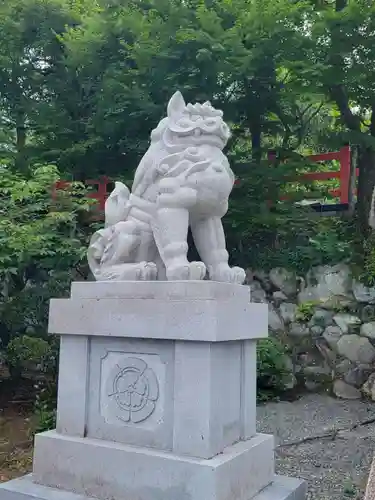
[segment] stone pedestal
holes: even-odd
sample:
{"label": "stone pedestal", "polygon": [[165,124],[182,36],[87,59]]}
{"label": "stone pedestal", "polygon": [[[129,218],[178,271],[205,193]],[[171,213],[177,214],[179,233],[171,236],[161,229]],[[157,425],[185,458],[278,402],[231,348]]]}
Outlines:
{"label": "stone pedestal", "polygon": [[61,335],[57,424],[56,430],[36,435],[32,476],[0,485],[0,499],[8,500],[82,500],[92,498],[105,500],[302,500],[306,491],[300,480],[276,477],[274,473],[274,441],[272,436],[256,433],[256,339],[268,336],[267,305],[249,303],[249,288],[242,286],[205,281],[201,282],[97,282],[73,283],[70,299],[51,300],[49,331]]}

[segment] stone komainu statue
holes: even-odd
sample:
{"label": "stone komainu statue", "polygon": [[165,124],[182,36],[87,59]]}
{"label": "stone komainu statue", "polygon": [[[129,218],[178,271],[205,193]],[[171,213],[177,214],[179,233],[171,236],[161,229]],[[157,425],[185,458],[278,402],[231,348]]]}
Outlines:
{"label": "stone komainu statue", "polygon": [[[222,118],[222,112],[213,108],[209,102],[202,104],[186,104],[180,92],[173,95],[168,105],[167,115],[152,132],[150,146],[136,170],[131,193],[124,184],[118,182],[105,205],[105,228],[96,232],[92,237],[88,251],[88,262],[96,280],[203,280],[207,274],[210,280],[233,283],[244,283],[245,271],[237,267],[229,268],[224,233],[221,220],[228,208],[228,198],[234,183],[234,176],[223,150],[230,136],[229,128]],[[187,237],[189,226],[202,262],[188,262],[187,257],[188,248]]]}

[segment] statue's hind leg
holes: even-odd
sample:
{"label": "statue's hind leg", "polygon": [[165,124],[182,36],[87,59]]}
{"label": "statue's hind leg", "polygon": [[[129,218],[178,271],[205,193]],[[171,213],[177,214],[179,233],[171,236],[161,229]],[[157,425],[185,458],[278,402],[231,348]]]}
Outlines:
{"label": "statue's hind leg", "polygon": [[126,263],[108,266],[104,266],[94,273],[96,280],[101,281],[151,281],[156,280],[157,274],[157,268],[155,263],[143,261],[145,262],[133,263]]}

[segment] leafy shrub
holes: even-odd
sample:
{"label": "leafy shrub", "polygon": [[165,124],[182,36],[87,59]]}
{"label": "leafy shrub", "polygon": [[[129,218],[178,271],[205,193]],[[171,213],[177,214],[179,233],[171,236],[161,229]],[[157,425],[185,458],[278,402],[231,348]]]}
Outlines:
{"label": "leafy shrub", "polygon": [[258,400],[263,401],[277,397],[279,395],[286,390],[286,380],[290,373],[287,366],[286,357],[286,349],[280,342],[273,338],[259,340],[257,347],[257,396]]}
{"label": "leafy shrub", "polygon": [[63,296],[68,292],[71,281],[84,274],[85,268],[81,263],[86,251],[88,237],[90,232],[80,221],[81,214],[90,208],[90,203],[84,196],[84,186],[74,184],[71,189],[59,192],[57,197],[51,203],[51,188],[60,176],[56,167],[49,165],[37,165],[26,174],[15,173],[11,168],[0,164],[0,344],[12,368],[23,365],[29,360],[33,361],[48,350],[48,342],[37,342],[37,338],[46,339],[49,298]]}
{"label": "leafy shrub", "polygon": [[308,301],[298,305],[296,316],[296,320],[299,322],[305,322],[309,321],[312,317],[314,313],[315,308],[319,305],[319,301]]}
{"label": "leafy shrub", "polygon": [[49,359],[52,355],[52,350],[50,345],[45,339],[30,337],[26,335],[21,335],[23,336],[13,338],[8,344],[5,353],[5,361],[7,364],[11,373],[18,373],[19,375],[24,371],[30,370],[33,371],[37,370],[42,371],[47,363],[49,363]]}
{"label": "leafy shrub", "polygon": [[56,421],[57,381],[58,340],[54,337],[49,341],[36,337],[30,337],[25,334],[19,337],[15,337],[9,342],[5,351],[5,363],[8,365],[9,371],[13,381],[17,381],[23,374],[32,375],[37,380],[34,385],[35,392],[34,413],[34,432],[40,432],[54,428]]}
{"label": "leafy shrub", "polygon": [[61,297],[68,294],[71,281],[87,277],[87,266],[84,262],[88,239],[92,232],[84,218],[93,203],[86,196],[86,187],[74,182],[69,189],[59,190],[53,198],[51,192],[53,185],[62,176],[54,165],[35,165],[26,172],[15,172],[11,165],[0,164],[0,347],[12,378],[17,380],[23,373],[31,371],[36,383],[36,396],[35,409],[38,431],[54,426],[56,402],[56,381],[58,341],[47,336],[48,305],[51,297]]}

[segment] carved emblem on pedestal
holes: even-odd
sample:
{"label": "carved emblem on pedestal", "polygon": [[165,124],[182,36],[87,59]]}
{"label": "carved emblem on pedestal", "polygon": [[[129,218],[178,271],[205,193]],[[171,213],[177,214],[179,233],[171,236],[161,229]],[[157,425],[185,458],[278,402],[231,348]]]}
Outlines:
{"label": "carved emblem on pedestal", "polygon": [[153,414],[159,395],[159,388],[157,379],[153,370],[149,368],[146,362],[139,358],[129,357],[122,360],[121,364],[116,364],[112,370],[109,378],[107,382],[107,395],[112,412],[118,419],[128,423],[130,422],[137,423],[145,420]]}

